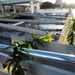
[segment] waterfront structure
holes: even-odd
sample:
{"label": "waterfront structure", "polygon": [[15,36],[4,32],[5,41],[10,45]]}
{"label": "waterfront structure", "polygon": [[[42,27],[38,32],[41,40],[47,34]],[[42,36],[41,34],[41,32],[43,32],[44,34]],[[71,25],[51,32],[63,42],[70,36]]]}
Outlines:
{"label": "waterfront structure", "polygon": [[30,9],[31,13],[34,13],[34,4],[36,4],[36,10],[39,10],[40,8],[40,3],[43,1],[39,0],[0,0],[0,5],[1,9],[0,7],[2,14],[4,14],[5,8],[4,6],[7,5],[11,5],[14,10],[14,12],[16,12],[15,5],[16,4],[29,3],[30,5]]}

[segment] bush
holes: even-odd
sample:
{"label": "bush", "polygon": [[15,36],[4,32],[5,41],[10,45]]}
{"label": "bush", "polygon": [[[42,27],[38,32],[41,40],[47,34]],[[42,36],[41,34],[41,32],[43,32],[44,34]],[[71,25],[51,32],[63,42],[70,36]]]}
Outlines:
{"label": "bush", "polygon": [[57,5],[50,2],[43,2],[41,5],[41,9],[43,9],[54,8],[59,7],[61,5]]}
{"label": "bush", "polygon": [[25,12],[25,9],[21,7],[22,8],[16,8],[16,12]]}
{"label": "bush", "polygon": [[11,16],[8,14],[2,15],[1,13],[0,18],[9,18]]}
{"label": "bush", "polygon": [[[13,47],[14,45],[13,52],[13,53],[9,55],[13,58],[7,60],[6,63],[9,63],[8,68],[8,72],[10,72],[10,69],[13,64],[12,72],[11,70],[12,75],[26,75],[26,72],[27,70],[23,68],[22,67],[20,63],[23,61],[25,62],[25,61],[29,60],[33,60],[33,59],[29,54],[24,48],[34,49],[38,49],[37,45],[35,44],[37,43],[41,45],[41,46],[45,46],[39,41],[42,40],[50,42],[52,41],[52,34],[50,34],[44,35],[39,38],[37,38],[35,34],[32,34],[33,41],[32,39],[31,41],[24,39],[20,41],[24,44],[19,44],[18,42],[14,42],[13,46],[12,44]],[[10,47],[8,47],[8,48],[12,47],[10,45]]]}

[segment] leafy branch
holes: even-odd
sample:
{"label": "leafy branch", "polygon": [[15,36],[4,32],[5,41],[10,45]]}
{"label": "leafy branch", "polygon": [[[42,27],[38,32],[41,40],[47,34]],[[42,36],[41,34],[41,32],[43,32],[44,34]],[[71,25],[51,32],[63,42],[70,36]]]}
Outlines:
{"label": "leafy branch", "polygon": [[[50,42],[52,41],[52,34],[50,34],[44,35],[39,38],[37,38],[35,34],[32,34],[32,36],[33,40],[31,41],[24,39],[20,41],[24,44],[19,44],[18,42],[14,42],[13,45],[12,45],[9,47],[7,48],[13,47],[13,53],[9,56],[13,58],[11,59],[9,59],[5,62],[8,63],[9,63],[7,70],[8,68],[8,71],[9,73],[12,65],[13,67],[11,71],[12,75],[25,75],[27,70],[23,68],[22,67],[20,64],[22,61],[33,60],[33,59],[29,54],[24,48],[34,49],[38,49],[36,42],[37,43],[41,45],[41,46],[45,46],[39,41],[42,40]],[[23,52],[25,53],[22,53]]]}
{"label": "leafy branch", "polygon": [[74,45],[74,39],[75,33],[74,35],[75,27],[75,20],[73,19],[74,22],[73,23],[71,27],[70,28],[67,38],[68,42],[70,45]]}

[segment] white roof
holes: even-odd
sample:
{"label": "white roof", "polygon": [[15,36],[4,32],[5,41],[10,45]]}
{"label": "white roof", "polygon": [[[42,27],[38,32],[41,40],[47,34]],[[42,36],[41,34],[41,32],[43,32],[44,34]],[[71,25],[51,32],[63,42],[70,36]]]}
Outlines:
{"label": "white roof", "polygon": [[[13,4],[18,3],[27,2],[32,1],[30,0],[0,0],[0,4]],[[42,2],[41,1],[41,0],[32,0],[33,1],[37,2],[36,1]]]}

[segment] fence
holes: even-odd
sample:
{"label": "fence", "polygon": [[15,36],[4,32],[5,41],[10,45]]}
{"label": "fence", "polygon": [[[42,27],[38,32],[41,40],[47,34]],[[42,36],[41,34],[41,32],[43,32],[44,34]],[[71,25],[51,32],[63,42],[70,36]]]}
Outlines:
{"label": "fence", "polygon": [[[27,50],[32,57],[34,57],[34,61],[27,61],[27,63],[23,62],[22,63],[23,67],[24,67],[29,70],[29,71],[28,75],[75,75],[75,68],[74,70],[75,66],[75,55],[60,53],[47,51],[39,50],[34,50],[24,49]],[[6,45],[0,44],[0,61],[1,63],[5,63],[5,61],[9,58],[10,58],[8,54],[12,52],[13,52],[12,49],[13,48],[8,49],[4,49],[8,47],[8,45]],[[10,75],[11,73],[8,74],[8,72],[4,71],[1,67],[0,71],[0,75]],[[74,48],[73,47],[74,46],[63,45],[65,46],[65,50],[69,51],[67,50],[72,47],[73,49],[74,49],[75,49],[75,46]]]}

